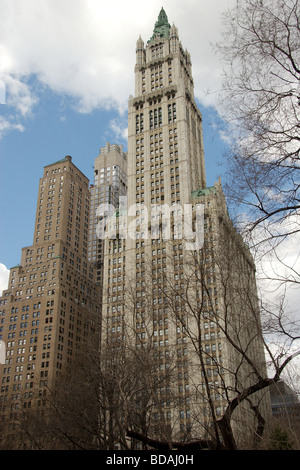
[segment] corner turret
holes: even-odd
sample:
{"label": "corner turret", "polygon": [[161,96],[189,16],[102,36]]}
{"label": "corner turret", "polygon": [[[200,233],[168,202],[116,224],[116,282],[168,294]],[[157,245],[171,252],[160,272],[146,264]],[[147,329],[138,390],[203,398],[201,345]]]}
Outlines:
{"label": "corner turret", "polygon": [[177,53],[179,50],[179,38],[178,31],[177,27],[173,24],[170,31],[170,47],[171,53]]}
{"label": "corner turret", "polygon": [[140,35],[138,41],[137,39],[136,48],[136,65],[143,65],[145,62],[145,52],[144,43]]}

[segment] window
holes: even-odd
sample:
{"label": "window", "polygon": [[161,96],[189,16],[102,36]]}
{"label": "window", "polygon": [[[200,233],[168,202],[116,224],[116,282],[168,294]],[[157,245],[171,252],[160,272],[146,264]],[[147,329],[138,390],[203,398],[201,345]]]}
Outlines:
{"label": "window", "polygon": [[150,110],[149,115],[149,120],[150,130],[152,130],[158,127],[161,127],[162,125],[162,108],[157,108],[153,110]]}
{"label": "window", "polygon": [[169,124],[177,122],[176,121],[176,103],[173,103],[168,105],[168,120]]}
{"label": "window", "polygon": [[144,129],[143,114],[144,113],[141,113],[136,115],[136,134],[143,133]]}

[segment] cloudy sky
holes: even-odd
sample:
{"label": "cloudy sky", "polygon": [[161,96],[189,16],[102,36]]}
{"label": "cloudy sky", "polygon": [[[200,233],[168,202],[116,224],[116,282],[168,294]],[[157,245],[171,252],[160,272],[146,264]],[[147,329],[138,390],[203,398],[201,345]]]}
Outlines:
{"label": "cloudy sky", "polygon": [[0,203],[1,228],[0,233],[0,291],[6,281],[7,269],[20,262],[21,248],[32,244],[38,182],[43,173],[43,167],[67,155],[71,155],[76,166],[92,181],[94,159],[105,142],[123,144],[126,151],[127,113],[128,96],[134,93],[134,73],[136,41],[140,34],[145,42],[150,38],[161,7],[165,8],[170,23],[177,25],[183,47],[188,49],[192,57],[196,99],[203,114],[208,184],[213,184],[222,171],[219,165],[222,155],[223,137],[216,129],[218,119],[214,108],[221,77],[221,67],[211,45],[219,39],[222,11],[232,4],[234,0],[172,0],[158,1],[130,0],[124,1],[84,0],[0,0],[0,166],[1,170]]}
{"label": "cloudy sky", "polygon": [[[161,7],[165,9],[170,23],[177,26],[182,44],[191,54],[195,87],[195,96],[203,116],[203,124],[207,174],[207,184],[212,186],[222,171],[222,155],[226,140],[216,112],[216,100],[221,81],[222,66],[212,47],[220,38],[222,12],[234,4],[236,0],[150,0],[105,1],[101,0],[0,0],[0,169],[1,173],[0,196],[0,291],[7,286],[8,268],[20,263],[21,247],[32,245],[39,178],[43,175],[43,167],[70,154],[75,165],[93,182],[93,163],[100,149],[106,142],[122,144],[127,151],[127,109],[128,97],[134,94],[134,73],[136,41],[140,34],[145,42],[150,38]],[[293,300],[299,306],[299,291]]]}

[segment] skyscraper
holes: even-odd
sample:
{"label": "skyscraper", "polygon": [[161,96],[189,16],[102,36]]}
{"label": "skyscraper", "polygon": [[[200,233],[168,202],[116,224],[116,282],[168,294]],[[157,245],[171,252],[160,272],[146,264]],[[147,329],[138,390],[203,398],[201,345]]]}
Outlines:
{"label": "skyscraper", "polygon": [[[206,187],[205,167],[202,131],[202,117],[195,100],[190,54],[182,47],[176,27],[169,24],[166,13],[162,7],[151,38],[145,44],[140,36],[136,44],[135,95],[130,97],[128,108],[128,181],[127,208],[108,224],[107,240],[105,244],[103,298],[103,328],[106,343],[116,347],[127,341],[141,351],[153,350],[155,359],[155,386],[150,394],[153,375],[148,379],[149,433],[167,441],[175,437],[183,439],[214,435],[216,419],[221,417],[234,392],[250,383],[254,373],[248,363],[255,359],[258,370],[264,370],[265,365],[255,283],[255,267],[249,252],[230,222],[220,181],[212,187]],[[235,414],[236,422],[243,416],[244,422],[243,430],[253,427],[252,417],[246,418],[245,409],[242,415]],[[135,422],[135,429],[145,429],[145,422]],[[147,376],[147,361],[140,364]],[[267,400],[263,412],[269,410]],[[142,362],[142,352],[137,360]]]}
{"label": "skyscraper", "polygon": [[88,232],[90,201],[89,181],[73,163],[69,155],[63,159],[46,166],[39,184],[36,216],[33,245],[22,249],[21,263],[10,270],[9,285],[0,299],[0,315],[1,327],[0,338],[5,348],[5,363],[0,365],[1,380],[0,411],[2,431],[0,436],[7,445],[26,446],[26,440],[16,425],[19,421],[21,412],[34,408],[36,413],[43,413],[46,409],[49,391],[53,392],[62,374],[74,365],[77,354],[91,332],[92,325],[91,320],[100,315],[99,296],[99,289],[96,285],[96,272],[93,265],[88,261]]}
{"label": "skyscraper", "polygon": [[89,240],[88,257],[91,262],[93,262],[97,269],[97,283],[102,284],[104,248],[104,228],[105,213],[109,212],[109,208],[116,210],[119,205],[119,198],[127,195],[127,154],[123,151],[123,147],[115,144],[111,145],[106,142],[106,146],[101,148],[98,156],[96,157],[94,165],[94,184],[90,186],[91,197],[91,201],[89,231]]}

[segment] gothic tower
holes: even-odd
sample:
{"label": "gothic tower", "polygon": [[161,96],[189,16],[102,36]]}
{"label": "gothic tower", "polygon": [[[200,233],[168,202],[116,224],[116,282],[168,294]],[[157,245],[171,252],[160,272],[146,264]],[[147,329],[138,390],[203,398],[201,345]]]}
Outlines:
{"label": "gothic tower", "polygon": [[[151,37],[145,44],[140,36],[136,43],[135,96],[130,97],[128,107],[128,180],[127,206],[109,221],[104,261],[103,320],[104,341],[117,351],[127,343],[138,352],[136,360],[144,374],[147,385],[143,398],[148,404],[152,400],[150,418],[152,435],[168,440],[175,436],[183,439],[208,435],[213,431],[216,417],[222,417],[230,393],[236,383],[245,384],[251,375],[245,358],[240,356],[232,345],[236,341],[257,358],[260,367],[264,368],[264,358],[259,326],[254,264],[249,253],[235,232],[229,219],[220,181],[212,187],[206,187],[205,167],[202,130],[202,117],[194,98],[194,87],[190,54],[182,47],[176,26],[170,26],[165,10],[161,9]],[[188,245],[189,235],[195,235],[200,244]],[[191,233],[183,231],[189,213]],[[145,358],[145,351],[151,351],[151,360]],[[145,422],[135,423],[137,428],[145,426]]]}

